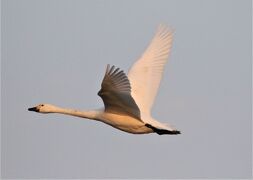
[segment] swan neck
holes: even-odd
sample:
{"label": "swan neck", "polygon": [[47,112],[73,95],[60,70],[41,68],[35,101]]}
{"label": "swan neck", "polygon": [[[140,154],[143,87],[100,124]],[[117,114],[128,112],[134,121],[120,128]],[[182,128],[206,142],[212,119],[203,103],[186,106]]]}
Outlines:
{"label": "swan neck", "polygon": [[94,110],[82,111],[71,109],[57,108],[56,113],[64,114],[74,116],[85,118],[92,119],[97,119],[98,117],[99,112]]}

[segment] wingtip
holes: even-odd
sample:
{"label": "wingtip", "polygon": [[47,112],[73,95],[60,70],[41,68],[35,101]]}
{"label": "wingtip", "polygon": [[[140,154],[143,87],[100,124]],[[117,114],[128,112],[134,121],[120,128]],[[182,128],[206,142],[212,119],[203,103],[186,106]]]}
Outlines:
{"label": "wingtip", "polygon": [[174,31],[175,31],[175,28],[170,25],[168,25],[165,23],[160,23],[158,26],[157,30],[160,31],[171,31],[169,32]]}
{"label": "wingtip", "polygon": [[106,69],[106,74],[107,74],[110,68],[110,64],[107,64]]}

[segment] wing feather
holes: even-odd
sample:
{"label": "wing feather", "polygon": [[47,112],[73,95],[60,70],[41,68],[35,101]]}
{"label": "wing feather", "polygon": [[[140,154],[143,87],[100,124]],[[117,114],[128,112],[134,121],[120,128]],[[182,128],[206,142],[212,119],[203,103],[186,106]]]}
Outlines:
{"label": "wing feather", "polygon": [[104,76],[104,78],[101,85],[101,89],[98,93],[98,94],[102,99],[104,103],[106,113],[107,112],[119,114],[126,114],[136,118],[140,120],[140,111],[137,105],[131,95],[131,87],[128,79],[126,75],[123,71],[118,68],[115,69],[115,66],[110,67],[110,65],[107,65],[106,72]]}
{"label": "wing feather", "polygon": [[132,90],[131,94],[138,106],[140,110],[141,114],[150,116],[150,112],[155,98],[159,87],[165,65],[167,61],[170,51],[172,43],[172,31],[165,27],[161,25],[155,35],[150,44],[140,59],[136,61],[129,71],[128,76],[129,80],[131,84]]}

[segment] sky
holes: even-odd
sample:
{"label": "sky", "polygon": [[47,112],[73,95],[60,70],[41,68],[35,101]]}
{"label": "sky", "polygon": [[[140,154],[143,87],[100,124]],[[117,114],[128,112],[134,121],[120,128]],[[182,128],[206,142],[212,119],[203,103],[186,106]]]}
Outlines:
{"label": "sky", "polygon": [[[1,7],[1,121],[1,170],[3,178],[172,178],[250,178],[252,166],[251,75],[251,30],[252,12],[250,0],[149,0],[127,1],[105,0],[3,0]],[[107,64],[116,65],[127,72],[129,68],[142,54],[152,38],[157,28],[162,22],[175,30],[172,49],[152,112],[153,116],[159,121],[171,124],[182,132],[179,136],[160,136],[156,134],[136,135],[126,133],[99,122],[74,117],[55,114],[40,114],[27,111],[27,109],[40,103],[49,103],[64,107],[82,110],[103,107],[102,100],[97,95]]]}

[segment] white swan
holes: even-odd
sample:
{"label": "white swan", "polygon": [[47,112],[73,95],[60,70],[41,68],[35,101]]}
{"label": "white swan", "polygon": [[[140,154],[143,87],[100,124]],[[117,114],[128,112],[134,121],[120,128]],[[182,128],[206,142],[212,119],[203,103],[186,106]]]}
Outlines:
{"label": "white swan", "polygon": [[150,112],[159,87],[165,64],[166,64],[171,47],[172,41],[172,31],[164,26],[159,26],[159,27],[154,37],[146,51],[138,61],[137,60],[128,73],[128,77],[121,69],[108,65],[107,66],[104,78],[102,82],[101,89],[98,94],[102,99],[104,103],[104,110],[81,111],[69,109],[65,109],[48,104],[41,104],[35,107],[27,109],[33,111],[41,113],[58,113],[80,117],[100,121],[112,126],[118,129],[129,133],[138,134],[152,133],[154,132],[160,135],[163,134],[180,134],[180,131],[177,130],[168,125],[159,122],[152,118]]}

